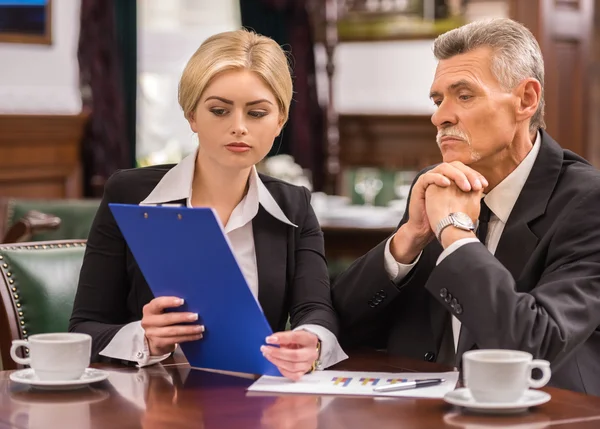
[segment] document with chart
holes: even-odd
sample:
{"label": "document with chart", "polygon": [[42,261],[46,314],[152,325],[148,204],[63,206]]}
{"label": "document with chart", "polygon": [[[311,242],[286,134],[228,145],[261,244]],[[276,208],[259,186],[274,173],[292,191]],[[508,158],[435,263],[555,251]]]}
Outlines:
{"label": "document with chart", "polygon": [[[373,396],[406,397],[435,398],[443,398],[445,394],[455,389],[458,379],[459,372],[429,373],[392,373],[370,372],[336,371],[325,370],[313,372],[302,377],[302,379],[296,382],[279,377],[263,376],[248,388],[249,392],[298,393],[325,395],[350,395]],[[445,379],[442,383],[434,386],[408,389],[389,392],[375,392],[373,387],[433,378]]]}

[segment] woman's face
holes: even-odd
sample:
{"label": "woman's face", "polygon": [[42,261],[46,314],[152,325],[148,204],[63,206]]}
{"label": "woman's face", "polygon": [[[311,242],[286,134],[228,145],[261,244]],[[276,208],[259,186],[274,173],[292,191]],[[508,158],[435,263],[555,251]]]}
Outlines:
{"label": "woman's face", "polygon": [[283,125],[283,118],[280,112],[276,98],[270,89],[258,75],[248,70],[232,70],[217,75],[206,88],[194,111],[188,119],[192,130],[197,133],[200,146],[200,153],[226,168],[244,169],[256,164],[264,158],[270,150]]}

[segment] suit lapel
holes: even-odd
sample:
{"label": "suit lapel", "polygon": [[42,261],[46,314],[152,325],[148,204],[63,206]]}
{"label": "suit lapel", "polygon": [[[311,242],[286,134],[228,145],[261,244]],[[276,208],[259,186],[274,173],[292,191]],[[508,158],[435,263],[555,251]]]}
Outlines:
{"label": "suit lapel", "polygon": [[529,176],[510,215],[501,237],[494,256],[510,271],[516,282],[519,278],[523,269],[538,243],[539,238],[530,230],[530,225],[538,218],[544,214],[557,182],[562,168],[563,156],[562,150],[556,142],[542,130],[542,135],[540,151]]}
{"label": "suit lapel", "polygon": [[510,218],[503,231],[495,256],[511,274],[516,282],[519,278],[525,264],[526,264],[538,243],[538,239],[529,228],[528,223],[523,221],[513,223]]}
{"label": "suit lapel", "polygon": [[269,215],[261,206],[253,222],[253,231],[258,274],[258,292],[259,302],[271,327],[275,331],[280,329],[279,325],[282,319],[286,293],[287,253],[287,242],[288,226]]}
{"label": "suit lapel", "polygon": [[[528,178],[507,221],[494,256],[498,259],[511,274],[516,282],[521,275],[523,269],[538,243],[539,238],[531,231],[530,226],[534,221],[544,214],[557,182],[562,168],[563,158],[562,148],[543,130],[541,130],[541,146],[536,160]],[[468,330],[462,327],[457,352],[457,366],[459,365],[463,353],[476,347],[475,340]]]}

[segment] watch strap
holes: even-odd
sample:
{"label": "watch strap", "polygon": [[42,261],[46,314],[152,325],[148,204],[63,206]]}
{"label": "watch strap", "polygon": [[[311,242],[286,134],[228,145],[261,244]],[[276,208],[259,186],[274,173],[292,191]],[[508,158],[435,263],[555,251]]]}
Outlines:
{"label": "watch strap", "polygon": [[439,222],[436,229],[436,236],[437,240],[441,243],[441,234],[446,227],[454,225],[454,223],[451,216],[446,216],[446,217],[439,221]]}
{"label": "watch strap", "polygon": [[[441,235],[444,229],[445,229],[449,226],[453,226],[459,229],[466,231],[475,231],[475,226],[472,222],[470,218],[465,214],[460,212],[453,212],[444,218],[439,221],[436,230],[436,236],[437,240],[441,243]],[[467,217],[469,220],[470,226],[466,225],[454,217],[459,215]]]}
{"label": "watch strap", "polygon": [[317,352],[317,357],[314,361],[309,372],[310,373],[315,372],[313,371],[317,370],[321,363],[320,359],[321,357],[321,340],[319,339],[316,346]]}

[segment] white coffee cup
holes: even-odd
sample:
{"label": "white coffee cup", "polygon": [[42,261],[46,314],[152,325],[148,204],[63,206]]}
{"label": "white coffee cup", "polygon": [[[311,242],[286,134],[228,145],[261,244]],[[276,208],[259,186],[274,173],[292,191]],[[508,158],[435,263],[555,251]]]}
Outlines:
{"label": "white coffee cup", "polygon": [[[464,353],[462,358],[465,387],[469,389],[472,396],[477,402],[490,402],[494,403],[519,401],[530,387],[540,388],[546,385],[552,376],[549,362],[545,360],[533,359],[532,355],[527,352],[511,350],[491,350],[473,350]],[[532,378],[532,371],[535,367],[542,372],[542,377],[537,380]]]}
{"label": "white coffee cup", "polygon": [[[13,340],[10,352],[11,358],[16,362],[22,365],[29,365],[34,371],[36,376],[41,380],[54,381],[58,380],[62,381],[79,379],[90,364],[91,350],[91,335],[79,333],[47,333],[45,334],[37,334],[29,336],[28,340]],[[29,347],[29,358],[22,358],[17,356],[16,352],[19,347]]]}

